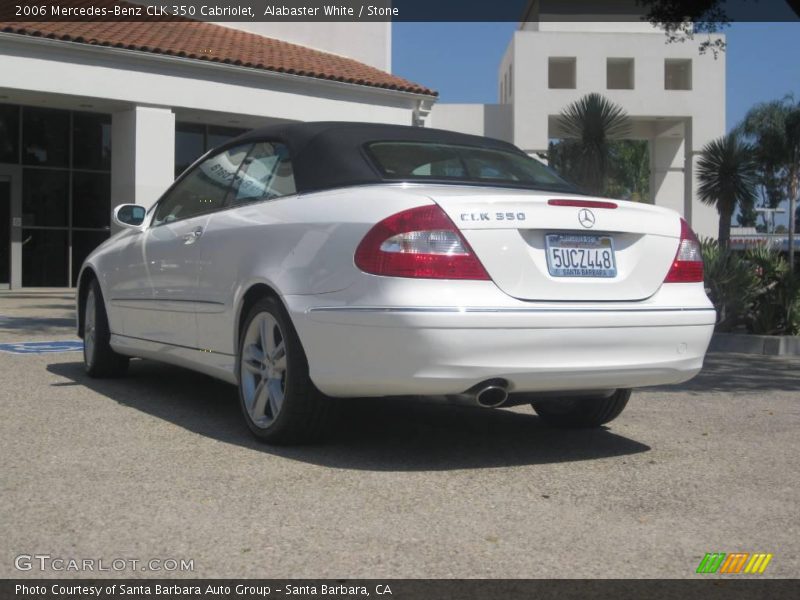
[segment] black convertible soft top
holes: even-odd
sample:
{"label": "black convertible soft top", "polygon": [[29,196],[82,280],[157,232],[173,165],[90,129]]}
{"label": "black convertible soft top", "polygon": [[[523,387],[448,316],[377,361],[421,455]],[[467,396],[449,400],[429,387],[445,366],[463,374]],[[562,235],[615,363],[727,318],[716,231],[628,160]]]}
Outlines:
{"label": "black convertible soft top", "polygon": [[219,150],[249,142],[262,141],[272,141],[284,143],[288,147],[293,165],[296,187],[298,192],[307,192],[356,185],[379,183],[388,181],[368,157],[365,148],[371,142],[431,142],[500,150],[527,156],[512,144],[495,139],[430,128],[354,122],[304,122],[268,126],[252,130],[224,144]]}

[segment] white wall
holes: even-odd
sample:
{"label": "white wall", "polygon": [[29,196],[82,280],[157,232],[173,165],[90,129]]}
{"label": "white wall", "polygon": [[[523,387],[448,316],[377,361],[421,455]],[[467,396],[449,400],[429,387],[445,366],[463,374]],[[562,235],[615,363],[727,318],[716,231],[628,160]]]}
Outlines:
{"label": "white wall", "polygon": [[175,136],[175,114],[169,109],[137,106],[125,111],[112,113],[112,137],[111,193],[114,206],[127,203],[141,204],[147,207],[151,206],[174,181]]}
{"label": "white wall", "polygon": [[664,206],[685,214],[685,196],[684,192],[685,174],[684,168],[686,143],[684,138],[652,138],[649,145],[650,161],[650,192],[660,206]]}
{"label": "white wall", "polygon": [[647,14],[647,8],[639,5],[637,0],[605,0],[601,3],[596,0],[532,0],[528,3],[527,12],[519,28],[528,31],[571,31],[594,32],[600,31],[613,32],[645,32],[653,30],[651,26],[643,17]]}
{"label": "white wall", "polygon": [[511,118],[512,114],[510,105],[496,104],[436,104],[428,123],[431,127],[476,135],[508,140],[513,137],[513,132]]}
{"label": "white wall", "polygon": [[568,32],[600,32],[623,33],[648,33],[653,29],[649,22],[626,22],[604,21],[572,21],[568,22],[558,21],[550,22],[528,22],[520,25],[522,30],[527,31]]}
{"label": "white wall", "polygon": [[[499,100],[512,112],[502,121],[508,126],[488,132],[489,120],[482,118],[481,105],[458,105],[436,104],[432,116],[434,126],[453,130],[501,137],[530,153],[546,151],[550,137],[557,137],[556,118],[568,104],[591,92],[597,92],[623,107],[635,123],[630,137],[649,140],[651,153],[651,191],[656,204],[673,208],[683,214],[698,233],[704,236],[717,236],[718,218],[715,210],[697,200],[696,164],[699,150],[707,143],[725,133],[725,55],[699,54],[701,39],[668,45],[665,34],[646,23],[617,22],[526,23],[515,33],[499,64],[497,82]],[[576,89],[548,89],[548,61],[549,57],[570,57],[576,60]],[[634,90],[607,90],[606,67],[608,58],[634,58]],[[692,90],[665,90],[664,65],[667,57],[692,60]],[[510,68],[513,82],[510,95],[505,82]]]}
{"label": "white wall", "polygon": [[[725,133],[725,54],[715,60],[711,54],[700,55],[697,43],[667,44],[664,32],[616,34],[612,33],[542,32],[516,31],[513,38],[514,72],[514,101],[515,143],[527,150],[546,150],[549,135],[548,116],[559,114],[566,105],[591,92],[598,92],[624,108],[631,117],[691,118],[702,123],[695,131],[695,141],[708,139]],[[666,58],[684,58],[692,60],[693,86],[692,91],[664,90],[664,62]],[[548,89],[548,57],[576,57],[576,89]],[[606,90],[606,58],[634,58],[634,90]]]}

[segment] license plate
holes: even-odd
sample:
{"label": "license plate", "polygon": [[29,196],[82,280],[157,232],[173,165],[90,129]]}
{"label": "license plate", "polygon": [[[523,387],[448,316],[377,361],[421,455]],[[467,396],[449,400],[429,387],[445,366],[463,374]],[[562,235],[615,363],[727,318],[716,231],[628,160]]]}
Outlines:
{"label": "license plate", "polygon": [[613,240],[611,236],[576,234],[547,234],[546,239],[546,253],[548,269],[551,276],[558,277],[587,277],[610,278],[616,277],[617,273],[614,252]]}

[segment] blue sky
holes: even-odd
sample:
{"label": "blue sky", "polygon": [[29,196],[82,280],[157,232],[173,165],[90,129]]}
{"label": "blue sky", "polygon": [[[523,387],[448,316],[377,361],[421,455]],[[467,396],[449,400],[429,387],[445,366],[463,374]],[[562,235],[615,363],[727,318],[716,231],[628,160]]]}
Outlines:
{"label": "blue sky", "polygon": [[[396,74],[439,90],[443,102],[497,102],[496,71],[500,60],[517,23],[395,23],[393,27],[393,70]],[[727,120],[729,128],[735,125],[754,103],[779,98],[791,91],[800,100],[800,23],[734,23],[726,32],[728,39],[727,62]]]}

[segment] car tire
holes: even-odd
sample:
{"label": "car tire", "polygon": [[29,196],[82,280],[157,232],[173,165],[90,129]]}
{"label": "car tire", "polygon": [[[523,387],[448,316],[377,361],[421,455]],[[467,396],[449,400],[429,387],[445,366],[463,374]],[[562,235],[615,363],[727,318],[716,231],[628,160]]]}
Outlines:
{"label": "car tire", "polygon": [[105,306],[99,284],[96,280],[92,280],[89,284],[86,298],[84,303],[83,330],[84,347],[83,351],[85,371],[92,378],[105,378],[118,377],[126,373],[129,363],[129,357],[118,354],[110,347],[110,330]]}
{"label": "car tire", "polygon": [[301,343],[288,315],[280,301],[273,297],[264,297],[250,309],[241,332],[237,357],[238,388],[241,409],[248,427],[255,437],[267,444],[285,445],[318,441],[329,425],[333,400],[324,396],[311,382],[307,359]]}
{"label": "car tire", "polygon": [[597,397],[597,396],[536,401],[531,402],[534,409],[541,419],[551,425],[567,428],[596,428],[610,422],[620,415],[626,406],[631,395],[631,389],[618,389],[609,397]]}

